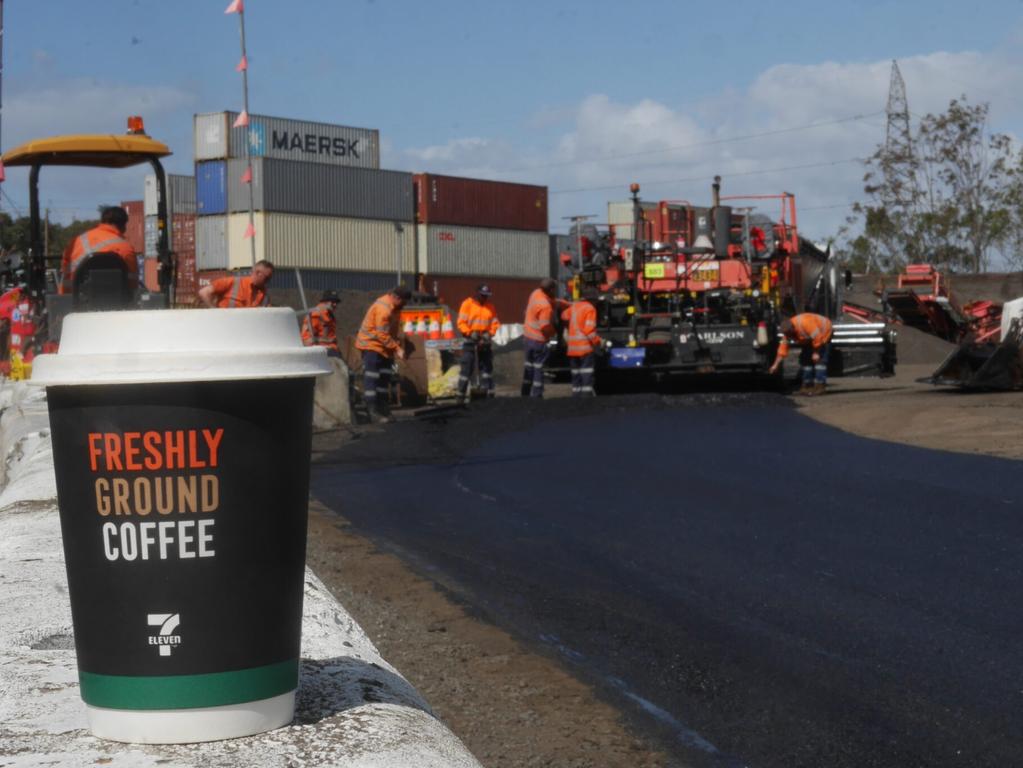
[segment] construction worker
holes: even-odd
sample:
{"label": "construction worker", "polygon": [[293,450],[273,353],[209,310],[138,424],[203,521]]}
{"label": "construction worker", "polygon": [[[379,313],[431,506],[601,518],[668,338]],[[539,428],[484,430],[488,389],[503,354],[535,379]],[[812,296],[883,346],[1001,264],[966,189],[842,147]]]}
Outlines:
{"label": "construction worker", "polygon": [[563,312],[562,319],[568,323],[567,340],[567,352],[571,369],[573,397],[591,397],[596,395],[594,387],[595,354],[603,342],[596,332],[597,314],[595,306],[588,299],[582,299],[571,304],[570,308]]}
{"label": "construction worker", "polygon": [[340,297],[334,289],[324,291],[317,306],[310,310],[308,314],[304,319],[301,328],[301,334],[303,342],[306,346],[322,346],[327,348],[328,356],[341,357],[337,339],[335,311],[340,301]]}
{"label": "construction worker", "polygon": [[530,296],[526,310],[524,324],[524,371],[521,392],[522,396],[543,397],[544,385],[544,367],[549,354],[548,341],[557,333],[553,322],[555,307],[560,312],[570,307],[568,302],[555,298],[556,282],[550,278],[545,278]]}
{"label": "construction worker", "polygon": [[465,404],[468,399],[467,393],[474,362],[478,362],[478,366],[481,380],[488,397],[494,397],[492,340],[500,325],[496,312],[490,302],[491,290],[487,284],[479,284],[475,294],[465,299],[460,307],[457,326],[463,337],[463,345],[460,374],[458,380],[459,402]]}
{"label": "construction worker", "polygon": [[123,208],[116,205],[102,209],[100,224],[75,238],[64,251],[61,270],[62,279],[59,288],[60,294],[70,294],[73,289],[75,273],[91,255],[98,253],[114,253],[123,260],[131,284],[137,287],[138,277],[138,266],[136,250],[124,237],[128,221],[128,212]]}
{"label": "construction worker", "polygon": [[399,285],[386,294],[380,297],[371,305],[364,318],[356,340],[356,348],[361,351],[364,373],[363,397],[372,420],[380,422],[390,422],[388,403],[388,387],[390,373],[394,359],[405,360],[405,352],[398,336],[401,309],[412,295],[409,289]]}
{"label": "construction worker", "polygon": [[769,370],[772,375],[779,369],[788,353],[790,342],[797,344],[800,348],[801,387],[799,395],[820,395],[826,391],[827,370],[832,330],[832,323],[828,318],[814,313],[805,313],[783,320],[779,328],[782,338],[778,348],[776,358]]}
{"label": "construction worker", "polygon": [[236,308],[267,307],[271,305],[267,291],[268,285],[273,276],[274,268],[273,264],[266,260],[259,260],[253,267],[251,276],[229,276],[217,279],[198,291],[198,297],[207,308]]}

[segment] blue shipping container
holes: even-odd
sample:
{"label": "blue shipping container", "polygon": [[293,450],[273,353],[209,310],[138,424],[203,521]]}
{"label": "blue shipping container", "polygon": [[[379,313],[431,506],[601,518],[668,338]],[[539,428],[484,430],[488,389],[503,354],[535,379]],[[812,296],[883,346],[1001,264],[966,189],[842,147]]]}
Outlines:
{"label": "blue shipping container", "polygon": [[227,162],[222,160],[200,162],[196,163],[196,211],[199,216],[208,215],[223,214],[227,212]]}

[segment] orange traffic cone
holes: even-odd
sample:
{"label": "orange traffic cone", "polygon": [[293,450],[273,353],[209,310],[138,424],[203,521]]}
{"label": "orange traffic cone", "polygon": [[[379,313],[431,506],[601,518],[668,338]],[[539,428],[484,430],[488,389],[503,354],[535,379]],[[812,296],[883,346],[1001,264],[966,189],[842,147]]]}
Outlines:
{"label": "orange traffic cone", "polygon": [[441,327],[438,320],[435,316],[430,319],[428,337],[431,340],[439,340],[441,337]]}
{"label": "orange traffic cone", "polygon": [[450,315],[445,312],[441,330],[442,339],[451,340],[455,338],[453,326]]}
{"label": "orange traffic cone", "polygon": [[428,325],[425,316],[419,316],[416,326],[416,334],[425,337],[428,333]]}

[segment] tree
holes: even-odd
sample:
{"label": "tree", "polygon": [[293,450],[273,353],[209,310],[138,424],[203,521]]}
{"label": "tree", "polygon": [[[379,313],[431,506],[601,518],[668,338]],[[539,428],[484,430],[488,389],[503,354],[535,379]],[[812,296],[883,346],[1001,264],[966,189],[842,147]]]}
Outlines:
{"label": "tree", "polygon": [[1016,172],[1020,162],[1014,157],[1010,137],[988,132],[988,104],[970,105],[965,96],[951,101],[946,112],[938,115],[929,114],[921,119],[910,146],[891,151],[882,145],[865,161],[864,190],[869,202],[856,205],[844,233],[848,236],[851,228],[862,222],[862,232],[846,241],[842,249],[848,260],[864,262],[864,268],[898,269],[907,263],[929,262],[951,271],[973,270],[980,273],[988,267],[992,251],[1005,248],[1012,220],[1011,202],[1015,187],[1023,186],[1023,175]]}

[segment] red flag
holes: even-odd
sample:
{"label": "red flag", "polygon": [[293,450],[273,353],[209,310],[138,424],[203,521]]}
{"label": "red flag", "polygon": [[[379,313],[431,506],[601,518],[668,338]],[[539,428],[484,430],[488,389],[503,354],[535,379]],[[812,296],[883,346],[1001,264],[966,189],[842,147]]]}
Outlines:
{"label": "red flag", "polygon": [[225,11],[225,15],[233,13],[244,13],[244,5],[243,0],[232,0],[232,1]]}
{"label": "red flag", "polygon": [[252,223],[247,225],[247,226],[243,234],[243,238],[247,239],[255,237],[255,231],[254,227]]}
{"label": "red flag", "polygon": [[249,126],[249,116],[247,111],[243,110],[238,116],[233,124],[233,128],[244,127]]}
{"label": "red flag", "polygon": [[236,72],[242,72],[247,70],[248,66],[247,61],[247,57],[243,55],[239,63],[236,67]]}
{"label": "red flag", "polygon": [[5,169],[3,164],[1,160],[0,163],[0,182],[4,182],[5,180]]}
{"label": "red flag", "polygon": [[250,165],[245,171],[240,179],[241,183],[247,184],[252,182],[253,176],[252,169]]}

